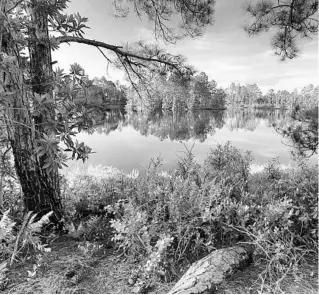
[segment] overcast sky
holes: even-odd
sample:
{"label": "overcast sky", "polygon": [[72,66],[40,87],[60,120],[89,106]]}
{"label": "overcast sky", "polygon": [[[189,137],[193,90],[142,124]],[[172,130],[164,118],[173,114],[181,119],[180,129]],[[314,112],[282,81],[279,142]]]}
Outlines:
{"label": "overcast sky", "polygon": [[[247,0],[216,0],[214,19],[214,25],[207,28],[203,36],[195,39],[189,38],[183,40],[176,44],[166,47],[170,52],[182,54],[187,57],[189,63],[193,65],[197,70],[206,72],[210,79],[214,79],[222,87],[226,87],[232,82],[244,84],[249,83],[256,83],[264,93],[272,88],[276,90],[283,89],[291,91],[296,87],[299,91],[308,84],[318,85],[318,39],[317,35],[313,40],[306,40],[301,43],[302,51],[299,58],[282,62],[271,51],[270,42],[272,34],[271,32],[253,38],[249,37],[242,27],[250,19],[241,7]],[[116,45],[122,45],[127,42],[133,42],[142,39],[149,42],[153,42],[152,24],[145,20],[144,21],[132,16],[124,19],[113,18],[112,0],[71,0],[67,13],[78,12],[83,16],[88,17],[90,29],[86,31],[85,37]],[[109,77],[107,73],[107,62],[97,49],[81,44],[63,44],[58,51],[54,52],[53,58],[58,60],[60,67],[67,70],[70,64],[76,62],[80,64],[91,78],[104,76],[108,79],[114,81],[122,78],[122,73],[109,70]]]}

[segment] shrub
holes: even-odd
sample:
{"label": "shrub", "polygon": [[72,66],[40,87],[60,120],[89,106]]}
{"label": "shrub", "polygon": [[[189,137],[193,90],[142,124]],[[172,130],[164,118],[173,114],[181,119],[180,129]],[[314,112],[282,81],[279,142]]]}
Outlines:
{"label": "shrub", "polygon": [[103,208],[109,205],[115,204],[118,200],[123,199],[126,193],[125,189],[127,186],[124,181],[129,182],[129,178],[119,170],[112,167],[105,167],[100,165],[95,167],[89,167],[87,171],[79,171],[81,170],[69,171],[64,175],[65,181],[63,187],[63,203],[66,217],[67,217],[78,222],[85,217],[93,214],[94,215],[102,214]]}
{"label": "shrub", "polygon": [[[163,235],[169,235],[173,241],[167,246],[165,258],[166,273],[172,278],[180,274],[181,268],[201,258],[217,247],[228,245],[237,241],[239,236],[237,231],[224,226],[225,223],[237,225],[242,223],[240,216],[236,215],[237,210],[244,206],[239,200],[246,194],[249,171],[249,162],[251,158],[249,154],[243,154],[228,143],[226,146],[219,146],[217,151],[211,151],[203,168],[194,161],[194,157],[190,151],[186,152],[184,157],[179,159],[176,170],[172,172],[164,172],[160,170],[161,164],[159,159],[152,161],[144,177],[137,179],[135,183],[135,188],[129,196],[129,205],[126,209],[123,217],[112,222],[112,226],[116,232],[114,239],[125,254],[135,259],[141,259],[146,256],[152,257],[156,245]],[[219,174],[234,176],[227,179],[221,178]],[[238,195],[238,199],[233,197],[235,189]],[[235,153],[234,158],[229,153]],[[240,179],[244,174],[244,180]]]}
{"label": "shrub", "polygon": [[205,179],[212,180],[219,182],[223,181],[225,186],[232,186],[234,191],[234,197],[241,190],[248,190],[248,178],[250,174],[250,165],[253,159],[250,152],[243,153],[235,147],[231,146],[230,142],[228,142],[224,145],[217,145],[216,149],[210,151],[210,152],[205,160],[204,167],[205,175]]}
{"label": "shrub", "polygon": [[111,221],[111,225],[115,230],[116,232],[113,238],[113,240],[119,243],[119,248],[123,250],[124,253],[134,258],[143,256],[150,253],[151,246],[150,239],[151,239],[148,230],[147,214],[141,211],[129,204],[128,208],[127,208],[123,218]]}
{"label": "shrub", "polygon": [[[264,172],[259,174],[258,179],[255,175],[251,182],[251,196],[260,207],[262,209],[256,217],[257,224],[260,224],[260,227],[267,226],[267,228],[274,226],[280,226],[285,227],[289,226],[288,230],[295,234],[294,243],[311,246],[317,244],[318,232],[318,191],[317,166],[307,166],[303,165],[283,171],[277,168],[270,170],[266,168]],[[264,224],[260,221],[264,217]],[[275,172],[276,177],[274,177],[274,170]]]}
{"label": "shrub", "polygon": [[[281,278],[296,267],[303,255],[316,248],[318,236],[317,195],[318,191],[317,166],[301,165],[292,169],[282,170],[277,160],[270,162],[261,173],[250,174],[251,157],[250,153],[244,153],[227,143],[211,150],[202,166],[195,162],[192,152],[188,151],[179,159],[176,169],[171,172],[161,171],[161,159],[152,160],[145,174],[139,177],[136,172],[127,175],[121,172],[105,173],[112,170],[103,167],[100,179],[92,174],[85,174],[69,185],[66,195],[70,196],[69,204],[77,210],[76,204],[90,208],[102,202],[115,213],[110,225],[114,231],[113,239],[121,252],[129,258],[142,263],[134,272],[131,280],[139,289],[144,291],[154,284],[158,278],[169,280],[179,276],[185,267],[208,254],[214,249],[233,245],[239,242],[250,243],[256,245],[255,258],[266,260],[267,264],[266,272],[262,275],[263,283],[267,280],[279,286],[277,278]],[[128,203],[119,212],[118,199],[126,198]],[[86,195],[87,203],[82,204],[80,200]],[[161,244],[165,245],[159,250]]]}
{"label": "shrub", "polygon": [[255,256],[267,263],[264,272],[260,275],[261,281],[261,292],[282,292],[280,282],[288,275],[295,272],[301,260],[310,253],[317,254],[318,248],[318,189],[317,166],[311,166],[303,165],[290,169],[284,171],[279,168],[279,164],[273,162],[268,165],[265,170],[252,178],[251,183],[252,190],[251,201],[256,200],[250,206],[250,208],[255,207],[255,212],[250,218],[250,223],[237,229],[248,237],[249,242],[256,246]]}

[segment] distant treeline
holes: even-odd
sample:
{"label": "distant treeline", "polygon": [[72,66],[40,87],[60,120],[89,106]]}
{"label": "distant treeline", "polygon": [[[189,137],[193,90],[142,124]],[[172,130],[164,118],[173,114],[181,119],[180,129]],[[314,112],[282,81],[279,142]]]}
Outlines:
{"label": "distant treeline", "polygon": [[297,106],[304,109],[310,109],[316,107],[318,102],[318,86],[314,87],[311,83],[299,92],[295,89],[292,93],[286,90],[280,90],[275,92],[272,88],[264,95],[256,84],[250,84],[242,85],[233,83],[225,89],[218,88],[215,80],[209,80],[208,76],[203,72],[199,74],[193,74],[182,78],[177,75],[162,75],[153,77],[151,85],[138,84],[133,86],[127,87],[117,82],[108,81],[105,77],[93,79],[91,86],[87,88],[83,96],[77,98],[81,101],[85,98],[86,103],[91,104],[111,106],[126,106],[128,110],[147,111],[161,110],[165,111],[178,110],[218,110],[235,107],[246,108],[268,108],[293,109]]}
{"label": "distant treeline", "polygon": [[300,94],[296,89],[292,92],[288,92],[287,90],[280,90],[276,92],[271,88],[264,96],[256,84],[249,84],[243,85],[232,83],[229,87],[225,89],[226,95],[226,105],[232,107],[254,107],[277,108],[292,109],[298,106],[305,109],[310,109],[316,107],[318,103],[318,87],[319,86],[315,87],[311,84],[303,88]]}
{"label": "distant treeline", "polygon": [[152,79],[152,85],[143,85],[137,84],[136,87],[131,87],[127,89],[127,106],[129,110],[133,109],[142,111],[159,109],[166,110],[174,110],[223,109],[230,107],[278,108],[287,109],[293,109],[297,106],[307,109],[317,106],[318,96],[318,85],[316,88],[311,84],[303,88],[300,94],[296,89],[292,92],[285,90],[280,90],[276,92],[272,89],[264,95],[256,84],[250,84],[242,85],[233,83],[225,89],[218,88],[215,80],[209,80],[208,76],[202,71],[199,75],[192,74],[187,77],[180,78],[178,75],[165,75],[157,76]]}
{"label": "distant treeline", "polygon": [[[197,75],[191,75],[182,78],[177,75],[164,75],[153,77],[151,85],[145,85],[139,84],[134,87],[129,88],[127,98],[127,103],[128,109],[145,110],[153,110],[157,109],[168,110],[182,110],[205,109],[225,109],[226,97],[226,92],[217,87],[217,83],[213,80],[209,80],[207,75],[203,72]],[[139,93],[137,93],[136,88],[138,88]]]}

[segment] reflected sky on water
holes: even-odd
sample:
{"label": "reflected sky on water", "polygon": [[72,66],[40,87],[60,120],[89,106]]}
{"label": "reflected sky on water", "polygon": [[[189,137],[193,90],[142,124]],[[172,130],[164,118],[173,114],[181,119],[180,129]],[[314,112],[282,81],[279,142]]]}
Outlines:
{"label": "reflected sky on water", "polygon": [[[76,136],[79,142],[83,141],[92,148],[95,153],[84,164],[79,161],[71,161],[67,164],[72,168],[86,169],[90,165],[103,165],[112,166],[128,172],[138,168],[142,173],[147,167],[151,158],[162,157],[163,169],[174,169],[178,156],[182,156],[186,149],[192,149],[197,161],[202,164],[210,149],[229,141],[238,149],[251,151],[254,158],[252,170],[258,171],[261,165],[265,165],[272,159],[278,157],[281,164],[288,166],[294,163],[290,155],[291,148],[284,144],[281,136],[272,126],[273,122],[282,127],[287,126],[290,120],[288,112],[276,110],[260,110],[256,111],[246,110],[229,110],[221,112],[201,111],[196,113],[164,114],[159,113],[146,115],[128,114],[115,110],[106,113],[102,118],[103,124],[99,125],[93,134],[82,133]],[[317,163],[317,156],[310,158],[310,163]]]}

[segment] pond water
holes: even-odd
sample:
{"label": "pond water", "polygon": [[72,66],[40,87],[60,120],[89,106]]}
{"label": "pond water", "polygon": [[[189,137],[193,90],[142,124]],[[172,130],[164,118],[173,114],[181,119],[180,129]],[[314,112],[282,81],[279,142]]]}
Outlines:
{"label": "pond water", "polygon": [[[294,163],[290,151],[292,150],[274,128],[273,123],[279,126],[287,126],[290,120],[289,112],[277,110],[255,110],[241,109],[243,110],[205,111],[181,113],[158,113],[146,115],[127,114],[123,111],[115,110],[106,112],[102,124],[96,127],[94,134],[81,133],[77,135],[77,139],[84,142],[91,147],[94,152],[84,164],[79,161],[72,161],[68,163],[70,169],[85,169],[90,165],[103,165],[112,166],[128,172],[136,169],[143,173],[147,167],[151,159],[160,156],[162,159],[163,169],[173,169],[178,159],[187,149],[191,149],[198,163],[202,163],[210,149],[215,148],[217,144],[223,144],[229,141],[236,147],[245,151],[251,151],[254,158],[252,170],[257,171],[274,158],[278,157],[281,164],[286,167]],[[317,163],[318,159],[316,155],[310,159],[310,163]]]}

